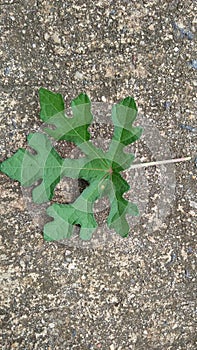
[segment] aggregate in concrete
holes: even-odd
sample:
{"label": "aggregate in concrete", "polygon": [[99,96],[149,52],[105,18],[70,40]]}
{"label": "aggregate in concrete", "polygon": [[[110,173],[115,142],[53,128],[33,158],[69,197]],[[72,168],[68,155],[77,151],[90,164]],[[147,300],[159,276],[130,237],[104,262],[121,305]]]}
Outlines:
{"label": "aggregate in concrete", "polygon": [[[148,229],[144,220],[132,232],[129,240],[123,240],[118,244],[92,249],[79,248],[56,242],[44,243],[40,228],[36,226],[24,201],[23,193],[18,183],[9,179],[6,175],[0,173],[1,203],[1,310],[1,349],[40,350],[98,349],[121,350],[136,350],[151,349],[196,350],[196,224],[196,167],[191,161],[175,165],[175,197],[171,204],[170,212],[156,228]],[[133,1],[112,1],[98,0],[94,1],[68,0],[26,1],[2,0],[0,4],[1,37],[0,58],[1,92],[0,161],[4,160],[26,144],[26,135],[40,128],[38,97],[38,90],[41,86],[63,94],[67,108],[71,100],[81,92],[86,92],[94,102],[114,103],[131,94],[136,99],[140,113],[148,118],[169,146],[173,157],[196,157],[196,1]],[[152,171],[146,175],[151,188],[150,199],[151,206],[159,191],[157,181],[159,174]],[[140,143],[145,158],[150,156]]]}

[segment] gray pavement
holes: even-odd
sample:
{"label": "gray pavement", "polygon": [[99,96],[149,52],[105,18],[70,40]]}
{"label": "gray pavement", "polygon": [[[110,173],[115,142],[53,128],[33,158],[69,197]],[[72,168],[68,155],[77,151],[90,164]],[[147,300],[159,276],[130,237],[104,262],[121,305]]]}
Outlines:
{"label": "gray pavement", "polygon": [[[134,350],[153,349],[196,350],[196,231],[197,226],[196,213],[196,169],[193,161],[176,164],[174,174],[176,183],[174,200],[170,204],[170,212],[150,230],[146,224],[154,211],[154,198],[160,198],[159,174],[152,170],[147,176],[150,203],[147,214],[131,231],[130,238],[93,249],[70,246],[58,242],[48,243],[43,241],[42,230],[36,225],[26,204],[19,184],[0,173],[1,253],[0,295],[1,299],[1,325],[0,342],[2,350],[18,349],[23,350],[67,350],[71,349]],[[170,148],[173,157],[196,156],[196,1],[107,1],[103,0],[91,1],[27,1],[1,0],[0,5],[0,73],[1,77],[0,134],[0,161],[10,156],[20,147],[25,147],[27,134],[40,128],[38,97],[38,90],[41,86],[63,94],[67,108],[71,100],[81,92],[86,92],[94,102],[114,103],[129,95],[134,96],[141,114],[145,116],[159,132]],[[148,150],[139,142],[140,154],[149,157]]]}

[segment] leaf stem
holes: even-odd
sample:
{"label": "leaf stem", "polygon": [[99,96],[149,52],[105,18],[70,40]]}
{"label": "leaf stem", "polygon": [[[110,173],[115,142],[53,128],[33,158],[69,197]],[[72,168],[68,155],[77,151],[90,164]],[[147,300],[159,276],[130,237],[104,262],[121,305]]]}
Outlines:
{"label": "leaf stem", "polygon": [[172,163],[182,162],[187,161],[192,159],[192,157],[184,157],[186,158],[181,158],[165,160],[151,162],[135,164],[130,167],[131,168],[136,169],[134,168],[139,168],[151,166],[167,164]]}

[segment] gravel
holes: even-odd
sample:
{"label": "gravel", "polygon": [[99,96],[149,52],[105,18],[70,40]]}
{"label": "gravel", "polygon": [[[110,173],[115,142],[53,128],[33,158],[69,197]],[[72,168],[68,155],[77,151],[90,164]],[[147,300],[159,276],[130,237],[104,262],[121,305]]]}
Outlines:
{"label": "gravel", "polygon": [[[1,349],[40,350],[100,349],[121,350],[131,349],[136,350],[151,349],[196,350],[195,306],[196,298],[196,169],[192,161],[176,164],[174,174],[176,181],[175,196],[168,215],[151,230],[146,228],[146,220],[135,227],[130,238],[96,248],[79,248],[58,242],[48,243],[43,241],[42,232],[30,215],[19,184],[0,173],[1,253],[1,331],[0,339]],[[93,2],[73,1],[3,0],[0,5],[1,37],[0,58],[1,91],[0,122],[0,160],[10,157],[19,147],[25,147],[27,133],[40,129],[38,98],[38,90],[41,86],[63,94],[67,108],[71,100],[81,92],[86,92],[92,101],[112,104],[129,95],[136,99],[140,113],[146,117],[159,132],[162,138],[170,148],[172,157],[196,157],[196,1],[111,1],[99,0]],[[158,182],[160,172],[155,175],[155,188],[150,173],[146,176],[151,186],[150,197],[151,208],[147,215],[152,215],[154,196],[160,196]],[[191,126],[191,130],[182,126]]]}

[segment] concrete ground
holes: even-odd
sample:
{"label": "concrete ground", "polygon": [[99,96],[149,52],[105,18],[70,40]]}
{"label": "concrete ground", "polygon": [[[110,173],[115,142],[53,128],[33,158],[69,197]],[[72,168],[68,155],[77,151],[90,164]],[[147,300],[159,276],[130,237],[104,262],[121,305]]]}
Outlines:
{"label": "concrete ground", "polygon": [[[61,350],[76,349],[131,350],[155,349],[196,350],[196,286],[195,282],[196,256],[196,169],[193,161],[176,164],[175,169],[176,186],[174,199],[170,205],[170,211],[157,226],[147,230],[146,217],[132,231],[129,239],[121,242],[92,249],[69,246],[58,242],[48,243],[43,241],[41,228],[36,226],[25,203],[20,185],[0,173],[1,217],[1,283],[0,287],[1,305],[1,327],[0,342],[2,350],[18,349]],[[169,146],[173,157],[196,156],[196,118],[195,114],[196,90],[196,2],[191,0],[151,1],[104,0],[88,1],[0,0],[1,41],[0,53],[1,95],[0,118],[1,122],[0,161],[10,156],[20,147],[25,147],[27,134],[39,128],[38,90],[41,86],[63,94],[67,107],[73,98],[83,91],[89,95],[92,101],[114,103],[129,95],[134,95],[140,112],[148,118]],[[150,202],[160,189],[149,178]]]}

